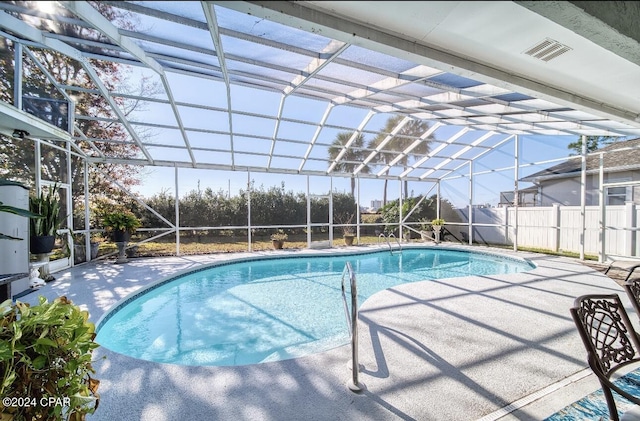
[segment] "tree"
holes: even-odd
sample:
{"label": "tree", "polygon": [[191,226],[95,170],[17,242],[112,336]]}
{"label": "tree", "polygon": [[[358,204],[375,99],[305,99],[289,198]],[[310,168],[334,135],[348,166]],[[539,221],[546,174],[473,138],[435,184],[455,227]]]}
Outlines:
{"label": "tree", "polygon": [[[600,148],[614,142],[618,140],[618,138],[611,136],[586,136],[587,144],[587,153],[591,153]],[[582,140],[580,136],[577,140],[567,145],[568,149],[576,152],[571,154],[571,156],[578,155],[582,155]]]}
{"label": "tree", "polygon": [[[424,134],[429,128],[428,122],[417,120],[411,120],[401,128],[399,132],[385,145],[385,151],[379,152],[377,162],[386,166],[418,138]],[[382,131],[371,142],[369,147],[373,149],[379,146],[394,129],[404,118],[404,116],[398,115],[389,118],[386,123]],[[406,169],[409,165],[409,159],[420,155],[424,155],[428,153],[430,149],[430,141],[434,138],[430,135],[421,142],[398,162]],[[383,202],[383,206],[387,204],[387,187],[388,181],[386,178],[384,182]],[[404,197],[408,197],[408,184],[405,179],[404,186]]]}
{"label": "tree", "polygon": [[[97,119],[77,119],[74,124],[85,137],[96,140],[95,147],[107,157],[132,158],[139,154],[139,148],[130,141],[130,135],[122,125],[104,97],[93,93],[97,88],[80,62],[50,50],[29,47],[30,51],[36,59],[61,86],[78,87],[65,92],[75,98],[75,115],[97,117]],[[33,186],[33,169],[36,152],[31,141],[0,135],[0,174]],[[66,116],[67,100],[29,55],[23,53],[23,101],[27,110],[30,104],[60,104],[60,115]],[[126,187],[138,184],[139,167],[127,165],[101,163],[89,169],[89,190],[91,194],[100,193],[119,201],[124,193],[114,186],[110,177]],[[66,180],[67,154],[43,144],[41,162],[45,179],[71,183],[73,199],[80,202],[84,188],[83,166],[79,157],[72,157],[72,180]],[[134,90],[147,95],[157,92],[159,87],[142,78],[139,86],[133,87],[122,65],[104,60],[89,60],[90,65],[110,92],[130,93]],[[2,37],[0,48],[0,100],[13,104],[14,76],[14,41]],[[72,24],[73,15],[63,8],[56,10],[56,14],[66,16],[70,20],[58,19],[55,24],[57,33],[70,39],[74,38],[102,42],[105,38],[95,30]],[[109,20],[130,29],[132,24],[128,12],[123,12],[99,2],[92,2],[93,6]],[[14,2],[17,11],[7,13],[26,16],[31,20],[38,19],[36,1]],[[140,101],[127,99],[114,94],[113,98],[125,115],[140,109]],[[75,144],[90,155],[96,153],[86,140],[76,139]],[[98,46],[84,44],[83,51],[101,55],[109,53]],[[40,28],[49,31],[50,20],[42,18]],[[65,126],[69,122],[61,121]]]}
{"label": "tree", "polygon": [[[359,167],[365,158],[364,146],[365,142],[364,136],[362,134],[358,134],[354,141],[347,150],[335,167],[335,170],[339,172],[349,173],[353,173],[357,167]],[[330,161],[335,161],[338,156],[352,136],[354,132],[341,132],[335,138],[328,150]],[[351,180],[351,195],[355,197],[355,179],[352,175]],[[360,171],[363,173],[369,173],[370,169],[367,165]]]}
{"label": "tree", "polygon": [[[408,213],[419,203],[423,196],[421,195],[416,197],[409,197],[403,200],[402,209],[403,218],[406,218],[406,223],[417,222],[424,220],[431,220],[437,218],[437,195],[433,195],[425,198],[407,219]],[[383,222],[390,224],[397,224],[399,221],[399,199],[391,201],[380,209]],[[441,217],[450,222],[459,222],[460,218],[449,200],[441,198],[440,203],[440,209]],[[392,232],[396,229],[392,226],[386,226],[385,232]]]}

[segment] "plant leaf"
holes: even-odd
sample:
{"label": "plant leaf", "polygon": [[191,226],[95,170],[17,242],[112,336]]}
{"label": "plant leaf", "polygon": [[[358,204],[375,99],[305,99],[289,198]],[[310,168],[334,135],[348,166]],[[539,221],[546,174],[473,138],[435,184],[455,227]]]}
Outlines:
{"label": "plant leaf", "polygon": [[0,233],[0,239],[13,240],[23,240],[22,238],[14,237]]}
{"label": "plant leaf", "polygon": [[47,358],[45,356],[41,355],[37,357],[32,361],[32,363],[33,367],[37,370],[40,370],[44,368],[47,362]]}
{"label": "plant leaf", "polygon": [[44,337],[36,340],[35,344],[38,345],[44,345],[46,346],[57,347],[57,343],[49,338]]}
{"label": "plant leaf", "polygon": [[10,213],[21,216],[38,219],[40,218],[44,218],[44,216],[37,213],[31,212],[31,211],[7,205],[2,204],[2,202],[0,202],[0,212],[5,212]]}

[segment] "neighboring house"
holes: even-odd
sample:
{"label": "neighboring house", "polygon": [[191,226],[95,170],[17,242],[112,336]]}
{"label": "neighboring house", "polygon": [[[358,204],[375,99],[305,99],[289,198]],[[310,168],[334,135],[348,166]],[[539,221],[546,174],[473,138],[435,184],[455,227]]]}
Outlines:
{"label": "neighboring house", "polygon": [[[528,188],[518,189],[518,206],[541,206],[538,202],[538,187],[534,186]],[[497,207],[508,207],[514,205],[514,191],[505,191],[500,193],[500,200]]]}
{"label": "neighboring house", "polygon": [[[640,203],[640,138],[612,143],[587,156],[586,165],[586,206],[599,205],[599,189],[600,151],[605,152],[603,162],[604,184],[617,183],[629,183],[629,185],[605,187],[605,205],[622,205],[628,202]],[[581,204],[581,156],[575,156],[562,163],[522,178],[520,181],[534,183],[534,186],[522,190],[529,193],[533,189],[537,190],[534,201],[535,206],[550,206],[555,203],[568,206],[576,206]],[[637,185],[630,184],[637,181]],[[513,199],[513,191],[510,198]]]}

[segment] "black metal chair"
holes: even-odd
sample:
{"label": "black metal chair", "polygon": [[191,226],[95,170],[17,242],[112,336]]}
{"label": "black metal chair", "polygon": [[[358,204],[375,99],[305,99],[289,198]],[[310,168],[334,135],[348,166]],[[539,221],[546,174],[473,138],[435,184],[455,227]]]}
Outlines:
{"label": "black metal chair", "polygon": [[618,260],[616,261],[612,261],[604,272],[605,276],[611,269],[615,269],[624,271],[628,272],[626,277],[624,280],[625,284],[628,281],[635,271],[636,269],[640,268],[640,261],[634,261]]}
{"label": "black metal chair", "polygon": [[633,279],[629,281],[626,281],[623,286],[631,302],[638,317],[640,318],[640,279]]}
{"label": "black metal chair", "polygon": [[[589,365],[601,384],[607,403],[610,419],[615,421],[640,419],[640,397],[633,396],[616,385],[611,378],[622,368],[634,363],[640,363],[640,340],[618,295],[614,294],[591,294],[581,296],[575,299],[574,305],[570,310],[573,319],[578,329],[581,338],[587,351],[587,358]],[[626,412],[622,418],[619,417],[612,391],[614,391],[635,404],[634,408]]]}

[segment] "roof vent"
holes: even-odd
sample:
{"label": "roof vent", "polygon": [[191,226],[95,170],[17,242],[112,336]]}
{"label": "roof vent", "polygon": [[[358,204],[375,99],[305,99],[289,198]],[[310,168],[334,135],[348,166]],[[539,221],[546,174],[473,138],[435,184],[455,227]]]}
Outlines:
{"label": "roof vent", "polygon": [[533,57],[541,60],[547,62],[573,49],[556,41],[548,38],[546,39],[538,43],[526,51],[524,53]]}

